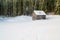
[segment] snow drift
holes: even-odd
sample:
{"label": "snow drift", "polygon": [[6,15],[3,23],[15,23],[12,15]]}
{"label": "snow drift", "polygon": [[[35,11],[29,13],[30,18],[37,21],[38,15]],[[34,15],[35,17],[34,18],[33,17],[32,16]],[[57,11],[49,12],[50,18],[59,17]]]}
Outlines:
{"label": "snow drift", "polygon": [[42,20],[31,21],[33,20],[31,18],[33,17],[25,16],[20,16],[12,18],[6,18],[4,19],[6,20],[2,19],[3,20],[5,21],[2,21],[0,24],[0,40],[60,40],[60,16],[58,15],[47,15],[47,19],[45,20],[42,19]]}

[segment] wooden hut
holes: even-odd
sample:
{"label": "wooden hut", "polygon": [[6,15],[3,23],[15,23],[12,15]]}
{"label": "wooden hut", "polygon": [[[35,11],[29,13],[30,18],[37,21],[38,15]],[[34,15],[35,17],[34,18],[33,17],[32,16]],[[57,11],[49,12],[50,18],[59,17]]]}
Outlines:
{"label": "wooden hut", "polygon": [[43,11],[38,10],[34,10],[32,14],[32,19],[35,20],[46,19],[46,13]]}

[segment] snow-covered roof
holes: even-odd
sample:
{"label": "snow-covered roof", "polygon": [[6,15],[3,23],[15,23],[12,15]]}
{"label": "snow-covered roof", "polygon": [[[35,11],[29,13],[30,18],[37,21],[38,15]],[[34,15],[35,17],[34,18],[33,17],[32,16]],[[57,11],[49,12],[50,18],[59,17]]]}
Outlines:
{"label": "snow-covered roof", "polygon": [[45,15],[47,14],[43,11],[39,10],[34,10],[34,13],[37,15]]}

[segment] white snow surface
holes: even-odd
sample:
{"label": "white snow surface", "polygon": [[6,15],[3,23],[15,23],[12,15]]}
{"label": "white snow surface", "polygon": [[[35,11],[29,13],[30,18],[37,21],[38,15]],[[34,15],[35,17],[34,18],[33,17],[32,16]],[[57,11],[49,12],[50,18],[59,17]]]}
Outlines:
{"label": "white snow surface", "polygon": [[31,16],[27,16],[25,15],[26,16],[22,15],[22,16],[10,17],[0,17],[0,22],[4,22],[2,23],[7,22],[18,22],[22,23],[25,22],[32,21],[31,17],[32,18]]}
{"label": "white snow surface", "polygon": [[[14,18],[10,17],[0,17],[0,40],[60,40],[60,15],[47,15],[47,19],[46,20],[40,19],[42,20],[38,20],[32,21],[32,17],[28,16],[22,16],[12,17]],[[3,20],[3,21],[2,22],[2,20]]]}
{"label": "white snow surface", "polygon": [[45,15],[47,14],[43,11],[39,10],[34,10],[34,13],[37,15]]}

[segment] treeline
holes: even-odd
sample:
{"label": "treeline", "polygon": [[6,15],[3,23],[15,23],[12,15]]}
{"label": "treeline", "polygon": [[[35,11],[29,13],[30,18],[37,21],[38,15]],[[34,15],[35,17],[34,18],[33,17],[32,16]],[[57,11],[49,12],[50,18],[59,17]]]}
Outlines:
{"label": "treeline", "polygon": [[50,12],[54,12],[54,14],[60,14],[60,0],[0,0],[0,15],[8,16],[12,16],[23,15],[31,15],[34,9],[35,10],[42,10],[46,12],[46,13]]}

